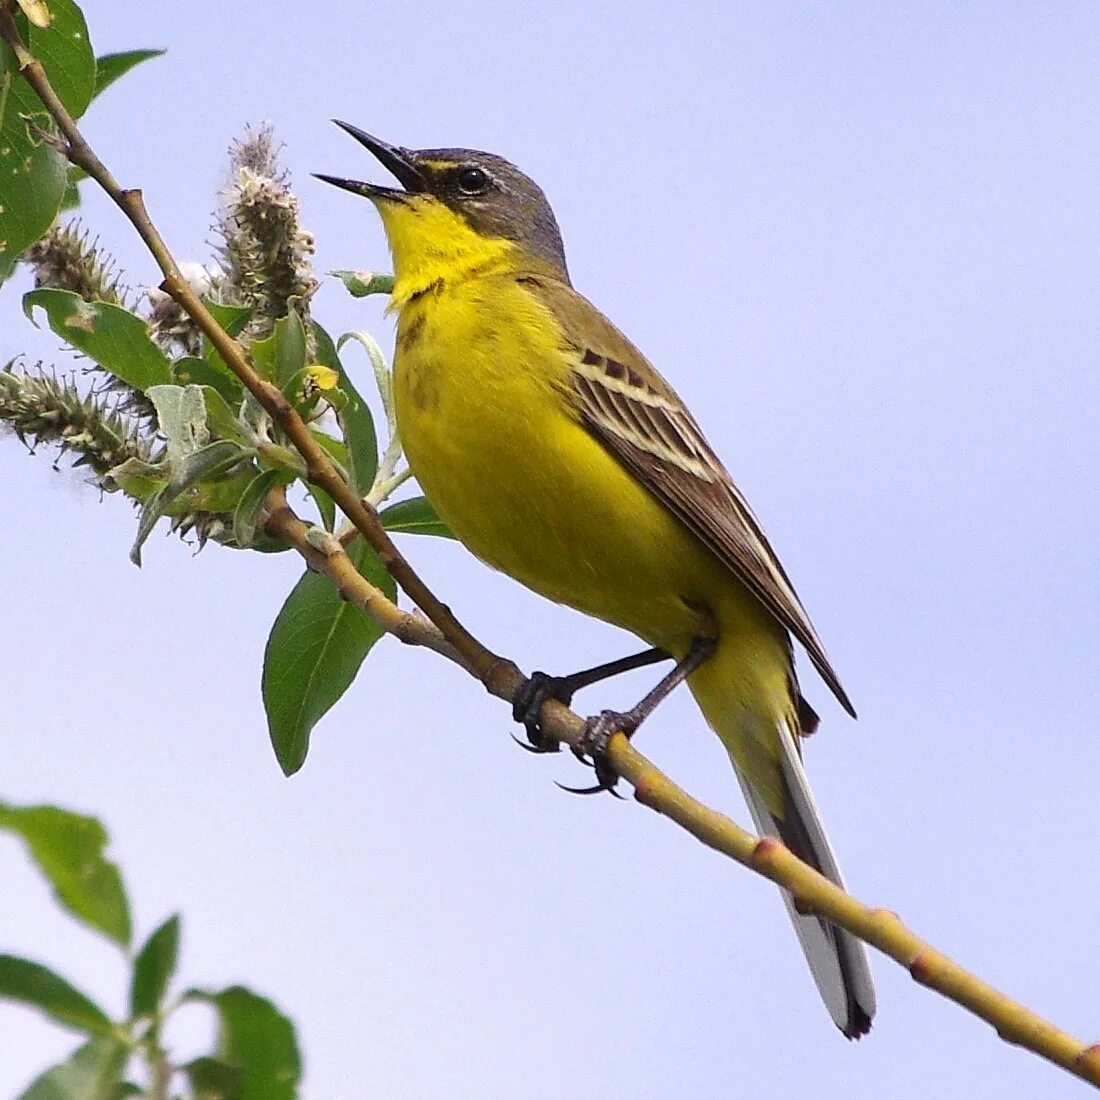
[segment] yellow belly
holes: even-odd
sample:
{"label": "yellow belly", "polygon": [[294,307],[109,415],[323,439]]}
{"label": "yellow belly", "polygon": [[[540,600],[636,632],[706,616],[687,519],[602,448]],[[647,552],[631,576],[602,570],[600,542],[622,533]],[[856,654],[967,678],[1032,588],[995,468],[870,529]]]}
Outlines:
{"label": "yellow belly", "polygon": [[[563,392],[569,383],[567,362],[543,307],[512,280],[473,280],[406,306],[400,317],[395,372],[395,398],[399,427],[411,467],[427,496],[460,540],[481,559],[545,596],[627,629],[650,642],[679,654],[719,611],[711,607],[716,592],[743,590],[708,550],[594,439],[572,414]],[[745,611],[752,621],[759,616],[754,600],[744,591]]]}

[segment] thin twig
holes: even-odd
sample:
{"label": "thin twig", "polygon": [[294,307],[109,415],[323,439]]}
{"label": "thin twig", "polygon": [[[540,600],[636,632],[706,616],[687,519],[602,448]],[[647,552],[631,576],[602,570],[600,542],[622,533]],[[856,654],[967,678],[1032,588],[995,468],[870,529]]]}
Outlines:
{"label": "thin twig", "polygon": [[[55,120],[67,143],[67,157],[97,181],[129,218],[166,275],[162,287],[190,314],[237,376],[276,421],[306,461],[310,481],[325,489],[376,551],[397,582],[425,613],[430,624],[399,609],[357,572],[337,538],[326,535],[319,550],[310,539],[310,529],[289,510],[282,495],[270,496],[266,530],[289,541],[313,568],[327,576],[348,599],[401,640],[430,648],[465,667],[493,694],[510,701],[524,678],[516,666],[489,651],[468,633],[425,585],[393,546],[375,514],[342,479],[282,392],[255,373],[242,347],[222,330],[187,284],[145,209],[140,191],[122,189],[81,136],[38,62],[26,51],[6,0],[0,0],[0,34],[17,57],[23,74]],[[673,820],[699,840],[793,893],[800,910],[820,915],[876,947],[908,969],[915,980],[934,989],[993,1025],[1004,1040],[1027,1048],[1094,1085],[1100,1086],[1100,1043],[1088,1047],[976,977],[911,933],[892,912],[863,905],[800,860],[775,838],[759,839],[690,796],[635,750],[623,734],[614,734],[608,747],[608,762],[635,790],[636,800]],[[542,707],[541,724],[548,735],[571,745],[581,744],[582,718],[552,699]]]}
{"label": "thin twig", "polygon": [[329,578],[343,598],[357,607],[386,631],[404,643],[430,649],[470,672],[470,667],[434,624],[424,617],[400,609],[360,574],[337,537],[307,525],[289,508],[284,488],[278,487],[269,491],[265,504],[266,519],[264,527],[267,534],[286,541],[295,547],[311,568]]}

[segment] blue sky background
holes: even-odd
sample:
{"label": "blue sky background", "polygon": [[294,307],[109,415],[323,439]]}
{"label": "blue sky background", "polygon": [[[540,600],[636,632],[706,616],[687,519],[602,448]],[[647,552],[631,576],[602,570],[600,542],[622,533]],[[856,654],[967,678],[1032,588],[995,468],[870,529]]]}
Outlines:
{"label": "blue sky background", "polygon": [[[87,135],[124,184],[140,187],[179,259],[205,259],[226,146],[248,121],[273,120],[318,247],[318,269],[387,266],[383,240],[370,205],[312,181],[309,171],[368,177],[379,169],[326,119],[341,116],[401,145],[468,145],[505,153],[543,184],[561,219],[575,284],[626,330],[685,397],[756,509],[799,588],[862,717],[853,725],[807,671],[806,689],[825,720],[805,755],[850,886],[998,985],[1077,1034],[1100,1038],[1100,893],[1095,860],[1100,752],[1097,443],[1100,13],[1093,4],[554,4],[464,3],[191,4],[85,5],[97,52],[158,45],[172,50],[111,90],[87,118]],[[105,817],[144,933],[175,909],[184,911],[183,981],[217,986],[241,979],[274,998],[299,1024],[309,1098],[532,1097],[1070,1097],[1085,1086],[1023,1053],[877,956],[880,1014],[868,1039],[846,1044],[822,1010],[775,891],[635,804],[568,797],[551,783],[584,779],[568,757],[536,761],[510,743],[508,710],[442,661],[386,641],[316,736],[304,771],[283,780],[268,746],[257,686],[265,632],[301,569],[290,554],[265,558],[153,539],[140,572],[126,561],[134,516],[8,439],[0,442],[4,766],[0,795],[14,802],[51,801]],[[528,669],[569,670],[626,652],[630,639],[527,594],[454,546],[407,539],[411,559],[475,632]],[[16,843],[0,838],[0,947],[48,961],[122,1011],[125,974],[114,952],[58,914]],[[638,744],[690,790],[745,821],[728,763],[684,692],[645,727]],[[76,1041],[23,1010],[0,1005],[0,1096],[11,1095]],[[138,285],[156,278],[121,217],[88,191],[84,214]],[[390,322],[330,281],[315,302],[331,331],[365,326],[390,346]],[[23,349],[57,360],[57,341],[21,320],[16,284],[0,296],[3,359]],[[580,697],[582,709],[631,703],[647,681],[637,678]],[[174,1032],[180,1054],[197,1053],[209,1027],[193,1008]]]}

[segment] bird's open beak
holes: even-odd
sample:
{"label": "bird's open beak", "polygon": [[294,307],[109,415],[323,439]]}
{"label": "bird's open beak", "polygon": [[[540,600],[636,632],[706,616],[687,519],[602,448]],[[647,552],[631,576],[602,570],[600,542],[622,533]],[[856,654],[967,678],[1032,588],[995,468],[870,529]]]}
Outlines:
{"label": "bird's open beak", "polygon": [[408,195],[426,191],[425,180],[413,162],[407,150],[392,146],[348,123],[338,120],[332,121],[369,150],[400,182],[404,190],[315,173],[318,179],[354,193],[373,199],[404,201]]}

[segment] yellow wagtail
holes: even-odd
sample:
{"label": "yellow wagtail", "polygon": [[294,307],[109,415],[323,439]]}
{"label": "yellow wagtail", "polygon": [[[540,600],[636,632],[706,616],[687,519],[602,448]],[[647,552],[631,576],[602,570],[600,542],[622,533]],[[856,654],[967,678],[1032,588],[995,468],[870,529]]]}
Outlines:
{"label": "yellow wagtail", "polygon": [[[837,884],[842,880],[802,768],[799,738],[815,729],[819,719],[800,694],[793,665],[792,633],[843,707],[855,715],[801,602],[743,497],[675,392],[621,332],[571,286],[557,221],[539,186],[495,154],[457,149],[415,151],[391,146],[346,123],[337,123],[369,150],[400,181],[401,189],[325,176],[319,178],[372,200],[382,219],[393,258],[395,282],[390,308],[397,313],[394,391],[399,430],[413,472],[440,516],[476,556],[543,595],[631,631],[653,647],[643,653],[568,677],[533,676],[514,702],[534,748],[544,748],[537,713],[549,695],[568,703],[576,689],[621,671],[671,657],[677,665],[637,707],[625,713],[606,711],[588,721],[585,741],[603,788],[614,782],[600,755],[613,731],[631,734],[657,703],[685,678],[707,720],[726,746],[760,832],[777,836],[797,855]],[[834,1021],[850,1039],[868,1031],[876,999],[865,953],[859,941],[819,918],[798,914],[784,894],[817,986]]]}

